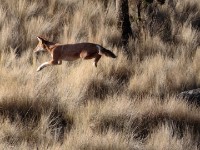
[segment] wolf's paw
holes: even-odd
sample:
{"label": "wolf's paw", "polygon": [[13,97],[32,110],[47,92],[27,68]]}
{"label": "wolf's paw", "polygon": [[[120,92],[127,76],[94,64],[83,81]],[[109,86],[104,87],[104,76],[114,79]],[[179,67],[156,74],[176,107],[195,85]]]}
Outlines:
{"label": "wolf's paw", "polygon": [[37,72],[38,72],[43,68],[39,67],[37,68]]}

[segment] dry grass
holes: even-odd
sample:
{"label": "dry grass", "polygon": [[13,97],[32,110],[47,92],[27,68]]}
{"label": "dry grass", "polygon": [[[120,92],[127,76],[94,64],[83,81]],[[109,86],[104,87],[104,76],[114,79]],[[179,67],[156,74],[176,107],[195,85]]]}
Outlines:
{"label": "dry grass", "polygon": [[[200,31],[199,14],[200,6],[198,0],[194,1],[185,0],[181,1],[167,1],[163,6],[158,6],[155,15],[154,21],[149,27],[150,18],[147,10],[144,15],[146,19],[145,34],[138,39],[129,39],[129,49],[132,60],[128,60],[120,46],[120,34],[116,27],[116,13],[114,1],[86,0],[53,0],[35,1],[25,0],[13,1],[0,0],[0,89],[0,149],[59,149],[108,150],[112,149],[117,150],[132,149],[137,150],[170,149],[199,149],[200,119],[200,112],[199,107],[175,96],[178,93],[184,90],[200,87],[200,67],[199,63],[200,55]],[[91,60],[85,61],[65,62],[60,66],[46,68],[40,72],[36,72],[37,67],[44,61],[49,60],[50,56],[45,53],[37,56],[31,53],[37,42],[36,35],[48,36],[48,39],[62,43],[91,42],[98,43],[111,50],[119,56],[115,60],[103,57],[99,63],[98,68],[93,68]],[[134,20],[135,14],[134,6],[131,6],[131,16]],[[134,33],[138,31],[133,20]]]}

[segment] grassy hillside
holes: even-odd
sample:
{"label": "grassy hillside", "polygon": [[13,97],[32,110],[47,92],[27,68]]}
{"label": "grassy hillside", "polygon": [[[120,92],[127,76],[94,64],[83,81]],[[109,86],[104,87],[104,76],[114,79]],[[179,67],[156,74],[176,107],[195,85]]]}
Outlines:
{"label": "grassy hillside", "polygon": [[[200,81],[200,5],[199,0],[167,0],[164,5],[155,4],[155,6],[147,4],[142,11],[142,18],[145,22],[143,32],[139,33],[140,29],[137,23],[135,0],[130,0],[130,17],[135,38],[129,41],[128,50],[132,59],[127,59],[120,44],[120,34],[117,28],[115,2],[114,0],[105,1],[97,0],[33,0],[0,0],[0,121],[0,149],[44,149],[95,150],[152,150],[156,149],[195,150],[199,149],[200,133],[200,107],[183,99],[175,97],[182,91],[200,87]],[[36,72],[37,67],[44,62],[50,60],[50,55],[46,53],[34,54],[33,50],[38,42],[36,36],[41,35],[52,41],[63,43],[92,42],[100,44],[114,52],[118,56],[116,60],[104,57],[99,61],[97,69],[92,64],[94,60],[80,60],[72,62],[63,62],[61,66],[48,67],[40,72]],[[153,7],[153,13],[149,13]]]}

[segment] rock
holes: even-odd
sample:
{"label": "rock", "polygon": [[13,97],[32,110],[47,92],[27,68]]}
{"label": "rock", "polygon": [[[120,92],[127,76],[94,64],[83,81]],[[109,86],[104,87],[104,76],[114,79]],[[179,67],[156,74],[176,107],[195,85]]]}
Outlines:
{"label": "rock", "polygon": [[193,103],[194,103],[200,106],[200,88],[196,88],[198,89],[193,89],[188,91],[180,92],[182,93],[178,94],[178,97],[186,99],[188,102]]}

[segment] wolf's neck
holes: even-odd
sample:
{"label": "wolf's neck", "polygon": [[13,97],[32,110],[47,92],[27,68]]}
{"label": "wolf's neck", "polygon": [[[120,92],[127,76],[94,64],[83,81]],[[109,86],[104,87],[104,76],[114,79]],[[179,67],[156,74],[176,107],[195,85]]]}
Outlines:
{"label": "wolf's neck", "polygon": [[49,44],[45,45],[47,46],[47,50],[51,53],[56,46],[56,44],[54,43]]}

